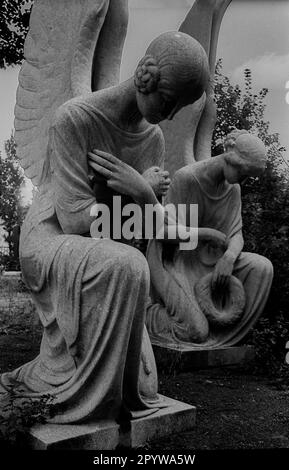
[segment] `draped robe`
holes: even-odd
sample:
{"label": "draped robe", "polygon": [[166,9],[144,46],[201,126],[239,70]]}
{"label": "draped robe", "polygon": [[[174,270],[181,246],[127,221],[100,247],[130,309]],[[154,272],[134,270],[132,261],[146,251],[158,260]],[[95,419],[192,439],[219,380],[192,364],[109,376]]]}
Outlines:
{"label": "draped robe", "polygon": [[51,421],[57,423],[80,422],[89,419],[118,418],[124,409],[133,416],[152,412],[162,405],[157,394],[156,368],[150,342],[144,326],[149,290],[149,271],[145,257],[135,248],[110,239],[93,239],[88,236],[91,222],[90,209],[98,201],[111,206],[113,193],[103,181],[93,189],[89,177],[87,153],[94,148],[111,153],[132,166],[141,173],[153,165],[162,165],[164,150],[163,136],[159,127],[150,125],[142,132],[134,133],[123,130],[98,110],[98,92],[66,102],[58,109],[50,133],[48,154],[50,163],[46,180],[36,195],[22,228],[20,244],[21,267],[24,279],[31,291],[44,330],[39,357],[12,372],[3,374],[0,381],[3,388],[14,386],[20,395],[34,397],[48,393],[59,407],[59,411]]}
{"label": "draped robe", "polygon": [[[213,271],[216,263],[223,253],[220,249],[212,248],[208,242],[199,241],[197,248],[192,251],[182,251],[177,246],[169,256],[163,243],[153,239],[148,246],[147,258],[150,267],[152,288],[152,302],[148,310],[146,324],[151,337],[162,342],[187,343],[196,348],[230,346],[237,344],[248,332],[253,326],[263,310],[268,297],[272,281],[273,271],[271,262],[264,257],[256,254],[242,252],[236,260],[232,274],[242,282],[246,297],[246,305],[241,318],[236,324],[219,328],[209,325],[209,334],[207,338],[201,338],[201,331],[196,341],[194,335],[202,323],[206,321],[197,301],[195,293],[195,284],[200,278]],[[225,234],[229,240],[242,231],[241,202],[240,185],[229,185],[223,193],[215,196],[208,194],[203,183],[202,162],[198,162],[184,167],[175,173],[171,186],[168,193],[167,202],[175,205],[186,204],[186,218],[181,222],[189,226],[190,203],[198,205],[198,227],[217,229]]]}

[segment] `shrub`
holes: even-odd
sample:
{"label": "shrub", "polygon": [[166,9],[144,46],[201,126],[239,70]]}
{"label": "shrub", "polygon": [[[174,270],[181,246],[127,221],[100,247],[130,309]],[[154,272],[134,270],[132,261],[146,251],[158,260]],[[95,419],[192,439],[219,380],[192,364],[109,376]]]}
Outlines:
{"label": "shrub", "polygon": [[262,317],[253,330],[248,338],[256,346],[257,362],[261,370],[274,372],[284,370],[285,348],[286,340],[289,340],[289,318],[287,312],[288,308],[289,288],[289,182],[288,162],[283,157],[284,148],[280,145],[278,133],[270,133],[270,123],[264,120],[264,113],[266,108],[265,99],[268,93],[268,89],[263,89],[258,93],[252,93],[252,73],[248,68],[244,72],[244,78],[245,86],[243,91],[239,85],[232,85],[229,79],[222,74],[222,62],[219,61],[216,68],[215,89],[217,108],[217,121],[214,133],[212,149],[213,155],[217,155],[223,151],[222,143],[225,137],[233,127],[245,129],[258,135],[266,145],[268,156],[267,170],[261,177],[248,179],[242,186],[242,199],[243,231],[245,243],[244,251],[256,252],[270,259],[274,267],[274,279],[268,302]]}
{"label": "shrub", "polygon": [[6,447],[20,447],[25,445],[25,436],[30,428],[37,423],[44,423],[47,419],[52,417],[54,413],[53,398],[49,395],[45,395],[40,398],[20,398],[15,389],[10,388],[8,392],[2,394],[1,400],[4,404],[0,410],[0,443],[5,444]]}

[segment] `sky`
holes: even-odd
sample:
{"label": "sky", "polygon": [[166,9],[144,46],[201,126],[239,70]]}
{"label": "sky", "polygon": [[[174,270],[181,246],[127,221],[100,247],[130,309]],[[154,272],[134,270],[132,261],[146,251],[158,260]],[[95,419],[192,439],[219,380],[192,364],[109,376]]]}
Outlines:
{"label": "sky", "polygon": [[[287,155],[289,159],[289,104],[285,101],[286,91],[286,84],[289,80],[289,32],[288,28],[289,20],[289,0],[233,0],[226,13],[221,27],[217,57],[223,58],[224,73],[230,77],[233,82],[242,84],[244,68],[249,67],[253,73],[253,87],[257,92],[263,87],[269,88],[269,94],[266,100],[267,105],[266,118],[271,122],[271,131],[280,133],[281,144],[288,148]],[[128,32],[123,55],[121,77],[122,81],[132,75],[136,64],[145,51],[151,40],[163,31],[177,29],[192,4],[194,0],[129,0],[130,16]],[[0,148],[3,152],[3,142],[10,136],[13,125],[13,113],[17,84],[18,66],[4,70],[0,70]],[[24,196],[26,200],[30,198],[32,186],[26,185]]]}

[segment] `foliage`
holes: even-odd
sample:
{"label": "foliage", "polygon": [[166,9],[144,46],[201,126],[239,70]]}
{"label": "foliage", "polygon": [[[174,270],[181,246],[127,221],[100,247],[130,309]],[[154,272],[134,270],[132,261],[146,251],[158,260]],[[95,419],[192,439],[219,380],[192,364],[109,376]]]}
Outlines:
{"label": "foliage", "polygon": [[289,337],[289,326],[288,319],[282,314],[278,314],[272,322],[268,317],[262,317],[259,321],[257,327],[252,330],[250,337],[250,342],[254,345],[256,353],[255,367],[257,371],[267,375],[270,373],[280,378],[288,387],[289,383],[289,366],[285,360],[287,351],[284,349]]}
{"label": "foliage", "polygon": [[0,169],[1,179],[0,202],[0,212],[1,216],[0,223],[7,234],[4,237],[9,247],[9,258],[11,263],[17,264],[18,256],[18,247],[20,226],[24,218],[27,208],[21,205],[21,200],[20,189],[24,179],[23,172],[20,167],[18,158],[16,152],[16,146],[13,135],[5,143],[6,157],[4,158],[0,153]]}
{"label": "foliage", "polygon": [[289,269],[286,261],[289,257],[289,177],[288,164],[283,155],[284,150],[279,141],[279,134],[270,132],[270,124],[264,117],[266,106],[265,99],[268,93],[268,89],[264,88],[258,93],[252,93],[252,73],[248,68],[244,72],[245,87],[243,91],[239,85],[232,85],[229,79],[222,74],[222,62],[218,61],[216,69],[215,88],[217,107],[217,122],[213,138],[213,155],[223,152],[222,142],[233,127],[249,130],[259,136],[265,144],[268,152],[267,170],[261,177],[248,179],[242,186],[243,219],[245,246],[246,251],[256,252],[267,257],[272,261],[275,273],[271,293],[263,316],[251,334],[251,339],[260,351],[263,356],[262,365],[266,366],[266,361],[272,362],[272,358],[280,365],[284,363],[286,338],[289,341],[289,320],[287,315],[289,291]]}
{"label": "foliage", "polygon": [[28,0],[2,0],[0,4],[0,68],[5,68],[12,65],[20,64],[23,59],[23,55],[24,41],[28,30],[31,6],[33,2]]}
{"label": "foliage", "polygon": [[54,414],[53,398],[48,394],[38,398],[20,398],[15,389],[11,387],[7,393],[1,393],[1,402],[5,403],[0,410],[0,443],[13,447],[21,445],[21,441],[25,445],[23,439],[30,428],[37,423],[43,423]]}

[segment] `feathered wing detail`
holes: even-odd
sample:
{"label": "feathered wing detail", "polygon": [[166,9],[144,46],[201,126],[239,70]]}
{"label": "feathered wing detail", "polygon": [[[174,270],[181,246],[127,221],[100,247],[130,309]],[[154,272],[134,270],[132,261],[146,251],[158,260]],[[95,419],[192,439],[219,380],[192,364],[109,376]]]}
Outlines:
{"label": "feathered wing detail", "polygon": [[54,112],[62,104],[71,98],[91,90],[94,55],[97,41],[105,19],[109,5],[109,0],[35,0],[31,15],[30,29],[26,39],[24,51],[25,59],[19,75],[19,84],[17,92],[15,111],[15,137],[19,156],[26,175],[37,186],[41,183],[45,175],[44,164],[46,160],[48,143],[48,131],[53,119]]}

